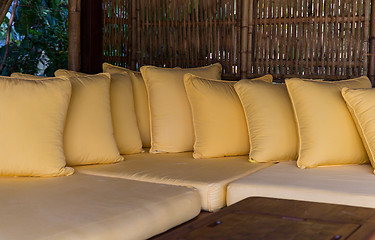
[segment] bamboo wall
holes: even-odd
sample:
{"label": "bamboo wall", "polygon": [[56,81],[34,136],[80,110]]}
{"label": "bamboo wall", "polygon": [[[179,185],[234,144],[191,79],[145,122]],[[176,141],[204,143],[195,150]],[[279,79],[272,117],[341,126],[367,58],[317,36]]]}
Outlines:
{"label": "bamboo wall", "polygon": [[104,61],[135,70],[144,65],[191,67],[202,66],[219,61],[223,66],[223,78],[229,79],[250,78],[270,73],[279,79],[295,76],[301,76],[314,78],[337,79],[366,75],[368,71],[369,40],[371,11],[370,0],[130,0],[103,0],[104,20]]}

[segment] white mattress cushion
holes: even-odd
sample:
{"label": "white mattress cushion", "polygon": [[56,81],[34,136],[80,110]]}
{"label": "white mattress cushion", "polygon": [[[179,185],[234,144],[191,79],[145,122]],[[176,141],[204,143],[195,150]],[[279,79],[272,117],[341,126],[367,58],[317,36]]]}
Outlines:
{"label": "white mattress cushion", "polygon": [[1,177],[0,182],[0,211],[1,215],[0,226],[1,239],[64,239],[75,240],[88,239],[92,240],[101,239],[144,239],[160,233],[192,218],[200,213],[200,199],[197,190],[181,187],[141,182],[128,180],[86,175],[77,173],[69,177],[49,178],[10,178]]}
{"label": "white mattress cushion", "polygon": [[244,156],[202,159],[194,159],[191,152],[183,153],[156,154],[144,153],[124,156],[126,160],[121,163],[106,165],[98,165],[84,166],[75,168],[76,171],[88,174],[122,178],[150,182],[177,185],[193,187],[199,190],[201,198],[202,209],[209,211],[213,211],[226,206],[226,190],[228,183],[264,168],[272,165],[272,163],[252,163],[248,162],[248,156]]}
{"label": "white mattress cushion", "polygon": [[375,180],[375,178],[370,165],[358,165],[336,166],[322,167],[311,169],[299,169],[296,165],[295,161],[279,163],[261,171],[237,180],[229,184],[227,198],[228,205],[233,204],[245,198],[255,196],[280,198],[339,204],[375,208],[375,189],[372,184]]}

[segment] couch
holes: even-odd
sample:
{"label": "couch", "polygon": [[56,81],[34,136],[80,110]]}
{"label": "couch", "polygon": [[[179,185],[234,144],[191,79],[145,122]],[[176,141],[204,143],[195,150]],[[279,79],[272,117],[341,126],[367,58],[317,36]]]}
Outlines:
{"label": "couch", "polygon": [[[293,91],[294,85],[289,89],[284,85],[273,85],[269,75],[255,81],[241,80],[244,85],[220,80],[221,66],[217,65],[196,69],[165,69],[150,67],[141,69],[142,74],[108,64],[103,64],[104,73],[96,76],[62,70],[56,73],[58,80],[14,73],[5,87],[0,84],[0,89],[18,89],[19,85],[25,85],[27,92],[34,88],[44,88],[52,81],[56,81],[61,89],[62,79],[71,82],[72,87],[70,103],[63,101],[59,105],[64,113],[55,128],[60,128],[53,144],[42,143],[49,147],[60,144],[56,156],[67,162],[61,165],[61,161],[43,169],[50,161],[40,162],[38,157],[44,157],[45,152],[29,151],[30,159],[14,159],[17,164],[0,163],[1,176],[0,181],[0,211],[2,215],[0,222],[1,239],[146,239],[164,232],[196,217],[202,211],[213,212],[251,196],[259,196],[322,202],[375,208],[375,189],[371,185],[374,175],[370,165],[372,144],[363,140],[371,130],[360,132],[364,127],[358,113],[358,120],[353,105],[344,106],[334,83],[306,80],[309,90],[323,87],[334,93],[341,110],[345,108],[344,114],[355,133],[351,142],[360,149],[333,151],[334,145],[327,150],[313,139],[305,147],[303,131],[312,127],[303,125],[304,118],[294,115],[306,107],[291,106],[303,103]],[[24,121],[15,122],[16,128],[23,127],[17,138],[23,137],[21,144],[30,144],[43,135],[43,129],[51,126],[31,125],[38,128],[38,133],[27,133]],[[338,84],[355,88],[372,89],[367,78]],[[6,155],[11,158],[19,153],[21,157],[25,150],[1,149],[14,155]],[[47,101],[54,101],[56,92],[48,99],[43,97],[34,105],[39,106]],[[311,159],[309,148],[317,149],[321,155],[314,161],[315,154]],[[27,117],[32,118],[39,109],[31,104],[32,111]],[[315,100],[308,102],[310,108],[315,108],[310,103],[328,105]],[[20,100],[31,101],[29,96],[19,95]],[[245,92],[248,83],[256,92]],[[329,140],[331,128],[323,130]],[[313,114],[314,122],[322,122],[317,115]],[[324,99],[325,90],[318,89],[320,96]],[[254,105],[248,106],[248,101],[260,104],[260,108]],[[11,107],[23,108],[16,101]],[[180,83],[174,86],[174,78],[179,78]],[[45,93],[38,90],[33,98]],[[91,86],[90,95],[83,92]],[[335,112],[332,117],[340,116],[341,112]],[[43,109],[44,117],[51,113]],[[96,81],[103,85],[92,87]],[[319,127],[312,134],[319,135]],[[172,83],[161,87],[164,81]],[[180,82],[185,78],[185,88]],[[170,92],[175,99],[168,99]],[[256,99],[245,99],[251,95]],[[313,93],[307,92],[306,99]],[[177,115],[168,116],[171,111]],[[163,108],[163,104],[172,104]],[[264,97],[264,101],[257,100]]]}

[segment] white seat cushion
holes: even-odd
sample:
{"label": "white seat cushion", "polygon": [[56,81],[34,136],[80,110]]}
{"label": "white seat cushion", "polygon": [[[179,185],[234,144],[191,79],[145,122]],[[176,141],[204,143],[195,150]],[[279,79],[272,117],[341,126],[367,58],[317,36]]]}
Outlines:
{"label": "white seat cushion", "polygon": [[296,165],[295,161],[279,163],[268,168],[235,181],[229,184],[227,197],[228,205],[233,204],[245,198],[253,196],[269,197],[310,201],[348,205],[375,208],[375,189],[372,184],[375,179],[370,165],[357,165],[337,166],[323,167],[311,169],[299,169]]}
{"label": "white seat cushion", "polygon": [[197,190],[181,187],[148,183],[128,180],[93,176],[78,173],[69,177],[49,178],[19,178],[1,177],[0,182],[0,210],[1,214],[0,223],[1,239],[64,239],[75,240],[88,239],[92,240],[101,239],[144,239],[163,232],[192,218],[200,213],[200,199]]}
{"label": "white seat cushion", "polygon": [[208,211],[213,211],[226,206],[226,190],[228,183],[266,167],[272,165],[272,163],[252,163],[248,162],[248,156],[202,159],[194,159],[191,152],[183,153],[157,154],[144,153],[124,156],[126,161],[120,163],[108,165],[97,165],[77,167],[75,170],[83,173],[103,176],[116,177],[135,180],[158,183],[177,185],[193,187],[199,190],[201,196],[202,208]]}

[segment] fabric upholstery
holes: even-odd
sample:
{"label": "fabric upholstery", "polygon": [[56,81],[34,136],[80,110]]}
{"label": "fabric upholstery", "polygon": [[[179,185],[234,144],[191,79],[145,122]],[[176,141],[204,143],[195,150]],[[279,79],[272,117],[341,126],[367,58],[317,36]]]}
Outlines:
{"label": "fabric upholstery", "polygon": [[228,205],[233,204],[245,198],[253,196],[279,198],[328,203],[375,208],[375,190],[371,183],[374,177],[371,166],[367,164],[361,165],[331,166],[307,169],[299,169],[296,165],[295,161],[281,162],[270,167],[235,181],[229,184],[227,198]]}
{"label": "fabric upholstery", "polygon": [[132,83],[134,99],[135,109],[139,129],[143,147],[149,148],[151,146],[150,127],[150,117],[148,101],[147,90],[143,79],[141,73],[107,63],[103,63],[103,71],[112,74],[118,73],[123,74],[131,79]]}
{"label": "fabric upholstery", "polygon": [[297,128],[295,120],[293,108],[285,84],[274,84],[261,81],[240,80],[234,87],[241,101],[246,117],[248,130],[250,141],[250,151],[249,155],[250,161],[261,162],[296,160],[298,153],[298,137]]}
{"label": "fabric upholstery", "polygon": [[67,165],[81,165],[103,163],[115,163],[124,159],[120,155],[114,138],[110,102],[110,75],[107,73],[100,74],[87,76],[77,76],[65,77],[72,82],[72,94],[67,116],[64,134],[64,148]]}
{"label": "fabric upholstery", "polygon": [[354,88],[371,88],[371,83],[367,77],[359,77],[361,78],[331,82],[323,81],[315,81],[299,79],[286,79],[287,88],[292,102],[297,122],[299,137],[299,155],[297,163],[300,168],[308,168],[327,165],[358,164],[369,162],[362,142],[350,113],[341,94],[341,89],[345,87]]}
{"label": "fabric upholstery", "polygon": [[0,124],[1,128],[0,135],[0,176],[63,176],[72,174],[74,170],[66,166],[63,146],[63,131],[71,94],[71,85],[69,81],[57,78],[45,78],[45,80],[25,80],[14,78],[4,77],[0,77]]}
{"label": "fabric upholstery", "polygon": [[126,161],[111,165],[100,165],[76,167],[75,170],[82,173],[94,175],[136,180],[157,183],[183,186],[194,187],[200,192],[202,209],[209,211],[214,211],[226,206],[226,190],[227,184],[237,179],[264,168],[272,165],[272,163],[249,163],[246,156],[205,159],[194,159],[191,152],[183,153],[157,154],[144,153],[124,156]]}
{"label": "fabric upholstery", "polygon": [[153,153],[172,152],[177,152],[192,151],[194,142],[194,133],[190,105],[185,90],[183,76],[187,73],[191,73],[205,78],[216,79],[220,79],[222,67],[219,63],[208,66],[199,68],[178,69],[166,68],[161,68],[150,66],[144,66],[140,69],[148,91],[151,127],[151,147],[150,151]]}
{"label": "fabric upholstery", "polygon": [[[242,155],[247,155],[249,152],[249,139],[247,131],[247,126],[244,112],[240,101],[234,89],[235,81],[229,81],[215,80],[203,78],[190,74],[185,74],[184,79],[185,87],[191,108],[195,137],[193,158],[203,158],[220,157]],[[272,81],[272,75],[266,77],[260,78],[265,80]]]}
{"label": "fabric upholstery", "polygon": [[[111,114],[113,126],[113,132],[120,154],[131,154],[138,153],[143,151],[135,113],[132,84],[127,74],[115,73],[111,74],[110,93]],[[60,69],[54,73],[58,76],[93,76],[88,74]]]}
{"label": "fabric upholstery", "polygon": [[29,74],[25,74],[16,72],[17,73],[13,73],[9,76],[12,77],[22,79],[38,80],[42,80],[48,77],[42,76],[33,75]]}
{"label": "fabric upholstery", "polygon": [[0,225],[1,239],[36,239],[53,240],[57,239],[76,240],[88,239],[95,240],[109,239],[113,240],[136,239],[145,239],[161,233],[198,215],[200,211],[200,202],[199,195],[196,190],[183,187],[171,186],[119,179],[91,176],[77,173],[71,176],[60,178],[12,178],[4,177],[0,179],[0,210],[1,214]]}
{"label": "fabric upholstery", "polygon": [[375,88],[367,89],[352,89],[344,88],[342,90],[342,94],[345,100],[355,122],[359,133],[361,137],[373,168],[375,168],[375,154],[374,156],[375,148]]}

